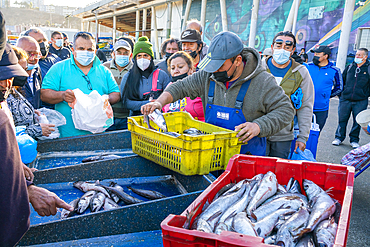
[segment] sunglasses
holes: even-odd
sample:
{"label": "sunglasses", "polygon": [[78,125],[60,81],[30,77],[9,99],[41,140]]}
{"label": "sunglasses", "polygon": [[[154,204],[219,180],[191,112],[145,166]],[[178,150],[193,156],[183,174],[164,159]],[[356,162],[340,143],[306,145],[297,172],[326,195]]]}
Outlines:
{"label": "sunglasses", "polygon": [[285,43],[285,46],[292,46],[293,45],[293,41],[289,41],[289,40],[284,42],[284,41],[280,39],[276,39],[278,40],[275,40],[275,43],[279,45],[281,45]]}
{"label": "sunglasses", "polygon": [[87,86],[89,90],[93,90],[92,87],[91,81],[90,80],[88,76],[84,75],[83,76],[84,78],[87,82]]}

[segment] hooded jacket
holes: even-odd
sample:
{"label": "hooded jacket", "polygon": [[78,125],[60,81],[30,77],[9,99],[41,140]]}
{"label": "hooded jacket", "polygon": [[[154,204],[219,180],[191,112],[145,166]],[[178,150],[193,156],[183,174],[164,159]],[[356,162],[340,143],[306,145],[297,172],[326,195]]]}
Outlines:
{"label": "hooded jacket", "polygon": [[368,73],[368,67],[370,64],[368,60],[360,67],[359,73],[355,77],[357,66],[356,62],[351,64],[347,66],[343,72],[343,82],[344,88],[341,96],[343,100],[354,101],[358,101],[367,99],[370,95],[370,76]]}
{"label": "hooded jacket", "polygon": [[292,122],[294,111],[289,99],[285,94],[282,88],[277,85],[273,76],[262,67],[259,53],[254,48],[244,48],[241,54],[245,62],[244,69],[240,78],[227,89],[224,83],[216,81],[211,73],[201,70],[175,83],[168,86],[165,91],[170,93],[175,101],[187,97],[194,99],[198,96],[202,98],[204,113],[206,109],[210,80],[214,80],[215,84],[214,104],[217,105],[233,108],[235,104],[238,93],[242,84],[250,79],[251,81],[249,88],[244,98],[242,110],[247,122],[252,122],[258,124],[260,131],[259,137],[265,137],[273,135]]}
{"label": "hooded jacket", "polygon": [[[301,88],[303,95],[302,102],[302,106],[297,110],[294,108],[297,117],[299,129],[299,133],[297,141],[304,143],[308,140],[309,135],[311,127],[312,117],[313,113],[314,95],[315,91],[311,77],[306,67],[295,61],[294,59],[290,58],[292,63],[291,68],[283,78],[280,84],[283,88],[284,83],[289,79],[298,80],[300,84],[299,88]],[[268,138],[269,141],[290,141],[294,139],[294,129],[292,124],[290,124],[276,134]],[[263,64],[267,69],[267,61],[272,57],[268,57],[267,59],[263,60]]]}

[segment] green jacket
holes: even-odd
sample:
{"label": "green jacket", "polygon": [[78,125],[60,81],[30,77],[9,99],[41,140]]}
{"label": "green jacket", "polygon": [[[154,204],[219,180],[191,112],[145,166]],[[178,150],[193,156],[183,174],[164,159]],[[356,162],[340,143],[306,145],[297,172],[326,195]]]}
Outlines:
{"label": "green jacket", "polygon": [[[292,66],[282,80],[280,86],[284,89],[286,94],[290,97],[290,96],[297,88],[297,87],[301,88],[303,94],[302,105],[297,111],[294,107],[295,114],[298,116],[297,117],[299,129],[299,134],[297,140],[305,144],[308,139],[311,127],[313,111],[314,97],[314,88],[312,80],[310,75],[306,67],[295,61],[294,59],[290,58],[292,62]],[[273,136],[269,136],[268,140],[273,141],[289,141],[294,139],[294,133],[293,124],[290,124],[280,131]],[[271,56],[263,60],[263,65],[267,70],[267,63],[268,59],[272,59]]]}
{"label": "green jacket", "polygon": [[[260,132],[259,137],[264,137],[271,136],[278,132],[293,121],[294,111],[289,99],[285,94],[281,87],[277,85],[273,76],[267,72],[261,65],[261,61],[259,53],[254,48],[245,48],[242,52],[243,60],[246,61],[243,72],[240,78],[227,90],[224,83],[216,81],[214,100],[214,104],[233,108],[239,91],[242,84],[251,78],[251,83],[244,99],[242,110],[247,122],[253,122],[258,124],[260,128]],[[213,75],[204,71],[199,71],[167,87],[165,91],[170,93],[173,97],[174,101],[187,97],[194,99],[201,96],[205,113],[210,79],[214,80]]]}

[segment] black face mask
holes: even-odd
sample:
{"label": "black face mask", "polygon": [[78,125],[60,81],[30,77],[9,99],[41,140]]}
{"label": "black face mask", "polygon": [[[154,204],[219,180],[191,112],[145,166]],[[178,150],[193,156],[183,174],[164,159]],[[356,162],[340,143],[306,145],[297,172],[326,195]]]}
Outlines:
{"label": "black face mask", "polygon": [[177,76],[173,76],[172,78],[172,82],[177,82],[175,81],[183,79],[188,76],[188,72],[185,73]]}
{"label": "black face mask", "polygon": [[166,52],[165,54],[166,58],[166,60],[172,55],[175,53],[170,53]]}
{"label": "black face mask", "polygon": [[319,59],[321,58],[317,56],[314,56],[312,61],[314,64],[318,66],[320,62]]}
{"label": "black face mask", "polygon": [[225,83],[231,80],[233,77],[236,70],[236,67],[235,69],[231,76],[228,76],[227,72],[230,70],[233,65],[233,63],[227,71],[218,72],[214,72],[213,75],[215,79],[215,80],[220,82]]}
{"label": "black face mask", "polygon": [[45,46],[45,42],[41,42],[43,43],[39,43],[41,53],[43,57],[47,55],[49,50],[49,47],[47,46]]}
{"label": "black face mask", "polygon": [[196,58],[198,54],[197,51],[193,51],[189,54],[194,60]]}
{"label": "black face mask", "polygon": [[13,82],[13,86],[18,86],[23,87],[27,81],[27,78],[29,77],[23,76],[16,76],[18,77],[14,77]]}

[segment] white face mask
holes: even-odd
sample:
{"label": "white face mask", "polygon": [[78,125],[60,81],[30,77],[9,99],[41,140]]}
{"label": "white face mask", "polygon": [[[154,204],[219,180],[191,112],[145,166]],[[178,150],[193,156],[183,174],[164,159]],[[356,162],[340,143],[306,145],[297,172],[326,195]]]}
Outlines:
{"label": "white face mask", "polygon": [[142,71],[146,70],[149,66],[150,64],[150,60],[143,58],[139,58],[141,59],[137,59],[137,65]]}
{"label": "white face mask", "polygon": [[289,59],[291,54],[292,53],[283,49],[274,49],[273,52],[273,58],[276,63],[281,65],[284,64],[289,61]]}

